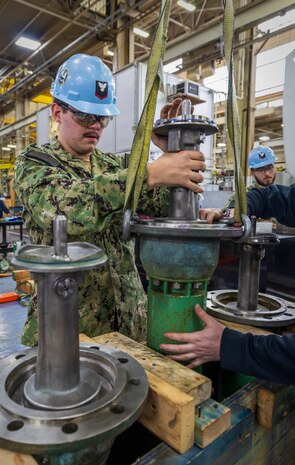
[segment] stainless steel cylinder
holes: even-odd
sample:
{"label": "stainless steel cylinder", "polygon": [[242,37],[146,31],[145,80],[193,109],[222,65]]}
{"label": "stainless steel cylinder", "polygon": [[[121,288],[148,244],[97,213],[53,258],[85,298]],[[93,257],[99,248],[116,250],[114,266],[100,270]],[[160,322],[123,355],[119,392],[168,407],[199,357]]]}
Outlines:
{"label": "stainless steel cylinder", "polygon": [[198,195],[192,191],[182,187],[174,187],[170,189],[169,217],[172,219],[183,220],[199,220],[199,199]]}
{"label": "stainless steel cylinder", "polygon": [[242,310],[246,310],[253,311],[257,309],[258,305],[260,274],[260,269],[261,261],[265,254],[265,249],[258,245],[246,244],[241,245],[239,268],[238,295],[238,307]]}
{"label": "stainless steel cylinder", "polygon": [[67,221],[66,217],[62,215],[59,215],[54,219],[53,224],[53,240],[54,252],[56,256],[63,257],[67,257]]}
{"label": "stainless steel cylinder", "polygon": [[47,274],[41,273],[32,274],[36,279],[38,290],[38,299],[39,341],[38,360],[36,372],[36,379],[35,383],[36,389],[44,389],[56,391],[60,391],[72,389],[77,386],[80,380],[79,365],[79,336],[78,325],[79,319],[77,306],[78,290],[78,286],[82,279],[81,274],[74,273],[65,275],[58,273]]}
{"label": "stainless steel cylinder", "polygon": [[[168,152],[177,152],[185,150],[190,150],[194,151],[199,150],[201,143],[205,141],[206,135],[214,134],[218,130],[213,122],[202,117],[196,117],[191,114],[191,103],[189,99],[185,99],[182,103],[181,108],[181,115],[175,117],[170,119],[157,121],[153,131],[157,134],[167,136],[168,140]],[[170,203],[169,218],[177,220],[190,221],[199,220],[199,195],[188,189],[180,187],[172,187],[170,190]]]}
{"label": "stainless steel cylinder", "polygon": [[107,258],[103,251],[96,246],[82,242],[67,243],[66,218],[59,215],[54,222],[54,246],[26,245],[21,248],[13,260],[14,265],[31,270],[37,285],[39,346],[13,355],[0,361],[0,446],[12,450],[33,454],[38,457],[38,463],[48,463],[56,465],[76,465],[80,463],[87,465],[104,465],[115,437],[130,426],[140,414],[143,408],[148,389],[147,377],[142,367],[127,354],[94,344],[79,346],[78,290],[85,271],[104,264]]}

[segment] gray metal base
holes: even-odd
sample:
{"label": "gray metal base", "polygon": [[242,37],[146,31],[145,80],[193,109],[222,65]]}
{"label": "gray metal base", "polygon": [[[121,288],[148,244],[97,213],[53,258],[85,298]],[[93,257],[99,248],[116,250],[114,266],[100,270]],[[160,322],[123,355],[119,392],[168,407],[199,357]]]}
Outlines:
{"label": "gray metal base", "polygon": [[257,310],[253,311],[243,310],[239,308],[237,304],[238,300],[238,290],[219,290],[217,291],[212,291],[207,293],[207,303],[206,310],[208,314],[225,320],[243,324],[261,327],[274,327],[287,326],[295,323],[295,304],[294,304],[283,299],[265,294],[259,293],[258,298],[258,305]]}
{"label": "gray metal base", "polygon": [[82,344],[80,348],[80,366],[94,371],[100,380],[100,387],[96,396],[90,396],[88,404],[83,398],[81,405],[57,410],[56,403],[54,409],[37,408],[35,404],[30,405],[24,393],[25,384],[35,374],[37,349],[28,349],[0,360],[0,447],[24,453],[36,455],[52,455],[80,451],[94,446],[100,448],[105,456],[105,444],[111,444],[117,435],[124,431],[135,421],[142,411],[148,390],[148,383],[146,375],[140,364],[127,354],[107,347],[94,344]]}

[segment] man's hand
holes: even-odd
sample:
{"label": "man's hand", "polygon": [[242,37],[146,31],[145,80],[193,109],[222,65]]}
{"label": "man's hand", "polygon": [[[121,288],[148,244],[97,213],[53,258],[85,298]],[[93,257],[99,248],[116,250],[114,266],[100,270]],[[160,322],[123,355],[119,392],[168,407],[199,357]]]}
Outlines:
{"label": "man's hand", "polygon": [[[222,218],[227,217],[227,214],[225,217],[225,209],[208,208],[206,209],[200,209],[199,212],[199,218],[203,220],[205,220],[210,224],[217,220],[221,219]],[[234,208],[233,208],[229,210],[229,217],[234,217]],[[234,223],[234,226],[239,227],[241,226],[241,223]]]}
{"label": "man's hand", "polygon": [[220,351],[222,335],[225,327],[203,311],[200,305],[196,305],[195,310],[196,316],[203,321],[205,325],[203,330],[190,333],[172,333],[168,332],[164,334],[165,337],[174,341],[184,343],[182,344],[160,344],[161,349],[167,352],[173,353],[175,355],[169,355],[170,358],[179,362],[191,361],[188,365],[189,368],[193,368],[207,362],[220,360]]}
{"label": "man's hand", "polygon": [[199,212],[199,217],[201,220],[205,220],[210,224],[217,220],[221,219],[224,215],[222,210],[220,209],[212,208],[208,208],[206,209],[200,209]]}
{"label": "man's hand", "polygon": [[198,151],[191,151],[185,150],[180,152],[170,153],[165,153],[153,162],[147,165],[147,185],[149,190],[161,186],[180,186],[185,187],[195,192],[203,192],[203,189],[197,184],[203,181],[203,175],[199,171],[205,171],[206,167],[204,160],[205,160],[203,153]]}
{"label": "man's hand", "polygon": [[[167,119],[172,118],[181,114],[181,107],[182,99],[180,98],[176,98],[170,103],[168,103],[162,107],[160,114],[160,119]],[[168,148],[168,138],[164,136],[155,135],[153,131],[151,136],[152,142],[164,152],[167,152]]]}

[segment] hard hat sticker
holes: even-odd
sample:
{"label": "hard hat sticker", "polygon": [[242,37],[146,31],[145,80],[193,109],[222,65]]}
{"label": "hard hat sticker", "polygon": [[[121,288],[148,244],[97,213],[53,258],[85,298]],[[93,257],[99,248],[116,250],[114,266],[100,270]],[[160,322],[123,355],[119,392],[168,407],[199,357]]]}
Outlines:
{"label": "hard hat sticker", "polygon": [[106,82],[100,81],[96,81],[96,90],[95,94],[98,98],[102,100],[103,99],[107,97],[108,93],[108,83]]}
{"label": "hard hat sticker", "polygon": [[60,73],[58,77],[58,83],[62,85],[67,80],[68,76],[69,72],[68,74],[68,69],[64,68],[66,69],[63,69]]}
{"label": "hard hat sticker", "polygon": [[263,152],[259,152],[259,158],[261,159],[265,159],[266,158],[266,154]]}

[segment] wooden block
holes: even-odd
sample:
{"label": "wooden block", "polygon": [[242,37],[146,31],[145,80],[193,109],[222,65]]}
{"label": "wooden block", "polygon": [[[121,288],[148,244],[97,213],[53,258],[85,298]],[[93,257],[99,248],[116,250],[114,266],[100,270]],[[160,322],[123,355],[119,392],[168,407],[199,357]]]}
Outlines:
{"label": "wooden block", "polygon": [[288,334],[292,334],[295,333],[295,325],[289,325],[291,326],[286,326],[281,332],[282,335]]}
{"label": "wooden block", "polygon": [[0,464],[3,465],[38,465],[37,463],[31,455],[22,454],[9,451],[4,449],[0,449]]}
{"label": "wooden block", "polygon": [[250,325],[245,325],[232,322],[223,320],[218,318],[215,318],[216,320],[225,326],[231,329],[244,333],[249,333],[259,335],[271,335],[272,333],[270,332],[257,327],[254,327]]}
{"label": "wooden block", "polygon": [[24,281],[33,279],[31,277],[31,276],[30,272],[27,270],[13,270],[12,273],[12,277],[14,281]]}
{"label": "wooden block", "polygon": [[138,421],[151,432],[168,444],[179,453],[184,453],[193,446],[194,440],[194,433],[195,401],[192,397],[167,383],[151,373],[147,372],[149,384],[149,392],[147,401],[144,409]]}
{"label": "wooden block", "polygon": [[295,388],[291,386],[282,385],[267,383],[265,383],[258,388],[257,405],[257,422],[266,428],[271,429],[279,422],[290,414],[295,408]]}
{"label": "wooden block", "polygon": [[[171,360],[146,348],[143,344],[138,343],[118,333],[111,333],[93,339],[82,334],[80,337],[81,342],[93,343],[93,342],[108,346],[125,352],[134,357],[144,368],[148,378],[149,384],[149,389],[148,398],[144,409],[138,421],[159,438],[164,441],[180,453],[184,453],[193,446],[194,438],[195,398],[171,383],[169,373]],[[163,359],[161,376],[159,376],[160,369],[156,370],[159,363],[158,359]],[[197,376],[190,378],[200,382],[200,374],[191,372]],[[191,370],[176,363],[178,369],[184,368],[189,374]],[[191,387],[194,392],[196,385],[196,381]],[[153,368],[157,373],[152,373]],[[167,369],[166,360],[169,364]]]}
{"label": "wooden block", "polygon": [[81,342],[91,342],[95,341],[96,343],[106,345],[117,349],[127,353],[139,362],[145,370],[193,397],[197,405],[211,397],[212,384],[210,379],[150,349],[144,345],[133,340],[117,332],[113,332],[96,337],[92,339],[81,335]]}
{"label": "wooden block", "polygon": [[202,448],[204,448],[210,444],[231,427],[231,409],[217,402],[212,399],[209,399],[196,407],[195,424],[195,444]]}
{"label": "wooden block", "polygon": [[[222,435],[213,442],[203,449],[195,445],[181,456],[168,446],[162,443],[153,449],[144,456],[136,461],[136,465],[240,465],[239,459],[241,461],[250,449],[251,452],[254,415],[250,410],[234,403],[230,406],[232,413],[232,426]],[[271,462],[265,463],[250,460],[242,465],[270,465]],[[280,462],[273,465],[291,465],[292,462]]]}
{"label": "wooden block", "polygon": [[[230,399],[231,403],[235,403],[239,405],[247,408],[251,410],[254,415],[256,413],[257,401],[258,389],[262,383],[261,381],[254,381],[248,384],[247,384],[237,391],[231,395],[228,399]],[[230,406],[226,403],[227,399],[222,404]]]}
{"label": "wooden block", "polygon": [[29,280],[27,281],[17,281],[17,285],[16,287],[17,291],[20,291],[28,295],[32,295],[34,290],[35,283],[33,280]]}

